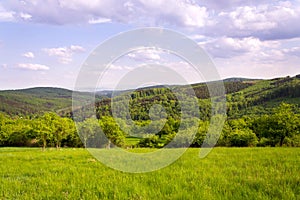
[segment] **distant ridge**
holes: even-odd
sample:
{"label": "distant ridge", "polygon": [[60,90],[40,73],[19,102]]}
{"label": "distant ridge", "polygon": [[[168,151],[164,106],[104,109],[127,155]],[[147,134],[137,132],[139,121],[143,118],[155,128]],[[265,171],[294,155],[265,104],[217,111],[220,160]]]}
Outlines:
{"label": "distant ridge", "polygon": [[235,77],[231,78],[227,78],[222,81],[227,82],[234,82],[241,81],[239,82],[248,81],[257,81],[262,80],[264,79],[259,79],[245,78],[238,77]]}
{"label": "distant ridge", "polygon": [[[0,111],[12,115],[38,115],[48,111],[57,112],[62,115],[71,111],[70,110],[72,105],[72,97],[73,91],[68,89],[53,87],[34,87],[36,88],[31,88],[15,90],[6,90],[0,91]],[[237,99],[240,91],[244,94],[241,99],[251,100],[251,104],[259,105],[267,102],[276,101],[276,99],[280,99],[280,101],[293,102],[298,104],[300,95],[298,91],[300,87],[300,75],[293,77],[287,77],[275,78],[267,80],[236,77],[224,79],[224,83],[227,95],[231,94],[235,97],[232,99]],[[109,99],[113,93],[117,95],[124,92],[137,92],[158,89],[163,86],[156,85],[158,86],[149,86],[135,90],[114,91],[112,90],[102,90],[96,92],[96,99],[100,100],[104,98]],[[196,83],[191,85],[195,91],[196,96],[200,99],[204,99],[209,97],[208,91],[205,83]],[[178,87],[184,90],[185,86],[183,85],[168,85],[168,87]],[[77,92],[84,98],[90,92]]]}
{"label": "distant ridge", "polygon": [[[68,89],[49,87],[37,87],[35,88],[31,88],[15,90],[8,90],[0,91],[0,111],[10,115],[24,115],[41,114],[48,111],[59,112],[64,112],[64,109],[70,109],[72,105],[72,97],[73,91]],[[87,96],[88,92],[78,92],[82,97]]]}

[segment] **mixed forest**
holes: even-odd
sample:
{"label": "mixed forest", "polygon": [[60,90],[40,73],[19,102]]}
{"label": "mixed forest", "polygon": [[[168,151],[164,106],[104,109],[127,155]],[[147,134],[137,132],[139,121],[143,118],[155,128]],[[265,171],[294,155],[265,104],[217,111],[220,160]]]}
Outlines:
{"label": "mixed forest", "polygon": [[[156,148],[162,148],[172,140],[180,127],[184,127],[184,134],[180,137],[176,147],[185,146],[191,134],[195,134],[191,147],[198,147],[211,144],[205,140],[213,113],[210,95],[206,83],[192,84],[200,110],[186,109],[199,114],[199,118],[191,118],[181,125],[182,109],[177,96],[173,94],[174,89],[185,95],[189,95],[186,86],[175,85],[167,87],[160,86],[141,88],[134,90],[120,91],[118,96],[112,96],[112,91],[100,92],[95,94],[96,100],[95,105],[90,105],[96,113],[94,117],[76,118],[76,126],[74,122],[77,111],[79,114],[85,108],[78,108],[72,111],[72,95],[73,91],[55,88],[36,88],[20,90],[0,91],[0,146],[29,147],[57,147],[82,147],[86,146],[97,148],[117,146],[127,148],[143,147]],[[223,80],[226,93],[226,120],[217,145],[226,147],[281,146],[300,147],[300,75],[293,77],[285,77],[268,80],[257,80],[237,78]],[[113,116],[112,108],[112,102],[117,109],[118,117]],[[86,92],[77,92],[83,99],[90,94]],[[126,95],[130,97],[129,106],[125,105],[126,101],[122,98]],[[137,127],[146,127],[143,133],[138,133]],[[199,124],[197,130],[191,129],[191,124]],[[152,105],[161,104],[165,112]],[[132,119],[136,126],[128,125],[128,119]],[[151,109],[156,115],[150,116]],[[106,137],[100,134],[101,130],[105,133]]]}

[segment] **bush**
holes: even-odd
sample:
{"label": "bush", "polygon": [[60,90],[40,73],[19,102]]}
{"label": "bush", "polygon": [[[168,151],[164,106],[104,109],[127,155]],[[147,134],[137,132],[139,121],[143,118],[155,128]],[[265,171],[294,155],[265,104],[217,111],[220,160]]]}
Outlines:
{"label": "bush", "polygon": [[286,137],[283,143],[283,146],[294,147],[300,147],[300,135],[298,135],[300,134],[296,135],[290,138],[288,137],[287,139]]}
{"label": "bush", "polygon": [[272,139],[268,139],[268,138],[263,137],[258,141],[257,146],[260,147],[267,147],[274,146],[274,143]]}
{"label": "bush", "polygon": [[228,144],[233,147],[243,147],[256,146],[256,145],[258,141],[256,136],[253,132],[253,131],[249,129],[245,129],[239,130],[241,129],[236,129],[228,136],[228,140],[227,144]]}
{"label": "bush", "polygon": [[137,146],[142,147],[156,148],[160,147],[159,138],[157,135],[150,135],[150,136],[143,139],[137,144],[139,145]]}

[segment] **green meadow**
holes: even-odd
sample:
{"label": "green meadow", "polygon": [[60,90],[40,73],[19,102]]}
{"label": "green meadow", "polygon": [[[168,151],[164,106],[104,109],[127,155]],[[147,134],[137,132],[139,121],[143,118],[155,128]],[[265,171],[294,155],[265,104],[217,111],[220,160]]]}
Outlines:
{"label": "green meadow", "polygon": [[202,159],[198,157],[200,149],[188,149],[182,157],[168,167],[153,172],[137,174],[125,173],[108,168],[91,156],[87,150],[78,148],[70,149],[62,148],[61,150],[47,149],[43,152],[40,148],[0,148],[0,199],[300,199],[300,148],[216,148],[206,157]]}

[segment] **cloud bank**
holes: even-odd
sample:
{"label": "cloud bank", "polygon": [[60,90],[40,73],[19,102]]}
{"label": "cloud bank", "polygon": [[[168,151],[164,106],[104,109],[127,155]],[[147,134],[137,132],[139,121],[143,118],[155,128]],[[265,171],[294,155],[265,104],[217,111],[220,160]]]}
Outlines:
{"label": "cloud bank", "polygon": [[246,1],[239,0],[233,1],[212,0],[208,1],[176,0],[171,2],[162,0],[93,0],[89,1],[77,0],[68,1],[64,0],[35,1],[29,0],[12,0],[0,3],[0,21],[28,21],[34,23],[54,24],[58,25],[75,24],[92,24],[116,22],[130,24],[139,24],[143,26],[171,26],[196,30],[202,34],[209,36],[249,37],[252,36],[263,40],[282,39],[299,37],[300,33],[300,1],[268,1],[264,0],[260,1],[256,0]]}
{"label": "cloud bank", "polygon": [[[0,22],[27,23],[64,26],[68,25],[72,26],[83,25],[93,26],[108,23],[131,25],[129,27],[160,26],[173,29],[189,35],[205,49],[221,68],[222,76],[229,76],[229,71],[246,76],[250,74],[257,76],[266,72],[268,78],[277,74],[282,74],[285,69],[290,75],[300,70],[295,66],[300,62],[300,0],[289,1],[271,0],[234,0],[230,1],[222,0],[209,0],[205,1],[195,0],[175,0],[171,1],[161,0],[74,0],[70,1],[64,0],[48,0],[44,1],[28,0],[12,0],[0,2]],[[42,49],[48,56],[56,58],[62,64],[72,64],[74,54],[85,52],[84,47],[75,45],[69,46],[62,46]],[[141,62],[148,60],[160,62],[162,56],[150,51],[146,52],[134,52],[128,55],[129,59]],[[40,66],[33,64],[20,64],[21,68],[45,70],[47,66]],[[27,58],[34,58],[34,54],[30,56],[28,52],[22,55]],[[114,69],[120,69],[117,65]]]}

